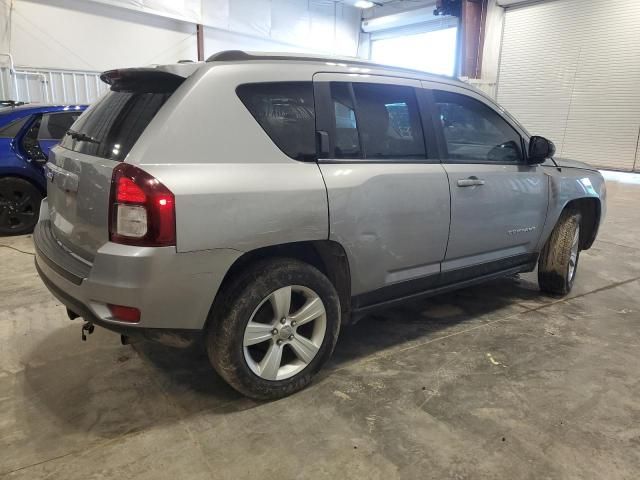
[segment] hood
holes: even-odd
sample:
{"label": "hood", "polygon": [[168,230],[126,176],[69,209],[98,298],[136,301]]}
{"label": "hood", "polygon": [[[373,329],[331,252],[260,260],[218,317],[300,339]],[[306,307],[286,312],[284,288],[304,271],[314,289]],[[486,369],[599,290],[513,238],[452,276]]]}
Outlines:
{"label": "hood", "polygon": [[599,169],[586,163],[574,160],[563,158],[554,157],[554,159],[560,167],[569,168],[577,168],[595,171]]}

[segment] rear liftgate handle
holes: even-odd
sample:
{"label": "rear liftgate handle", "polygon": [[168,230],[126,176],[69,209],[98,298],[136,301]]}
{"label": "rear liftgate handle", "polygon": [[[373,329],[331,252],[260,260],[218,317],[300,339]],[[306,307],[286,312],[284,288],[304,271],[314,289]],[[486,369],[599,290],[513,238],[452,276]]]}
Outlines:
{"label": "rear liftgate handle", "polygon": [[466,187],[481,186],[485,184],[485,181],[478,178],[479,177],[473,176],[471,176],[466,179],[462,179],[457,181],[458,188],[459,187]]}

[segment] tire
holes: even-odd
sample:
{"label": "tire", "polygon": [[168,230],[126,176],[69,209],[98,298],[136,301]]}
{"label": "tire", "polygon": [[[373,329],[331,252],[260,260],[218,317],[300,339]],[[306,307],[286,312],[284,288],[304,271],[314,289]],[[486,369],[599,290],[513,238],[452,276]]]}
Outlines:
{"label": "tire", "polygon": [[538,266],[538,282],[541,290],[549,294],[563,296],[568,294],[572,289],[576,276],[580,251],[580,231],[581,217],[580,213],[573,210],[564,210],[560,217],[540,255]]}
{"label": "tire", "polygon": [[[337,340],[341,322],[339,297],[331,282],[315,267],[295,259],[280,258],[261,261],[239,274],[217,298],[208,323],[206,338],[207,351],[214,369],[235,389],[248,397],[258,400],[271,400],[287,396],[306,387],[331,356]],[[288,294],[290,299],[289,309],[286,300]]]}
{"label": "tire", "polygon": [[4,177],[0,179],[0,235],[20,235],[32,232],[38,220],[41,201],[43,197],[39,189],[30,182],[21,178],[13,177]]}

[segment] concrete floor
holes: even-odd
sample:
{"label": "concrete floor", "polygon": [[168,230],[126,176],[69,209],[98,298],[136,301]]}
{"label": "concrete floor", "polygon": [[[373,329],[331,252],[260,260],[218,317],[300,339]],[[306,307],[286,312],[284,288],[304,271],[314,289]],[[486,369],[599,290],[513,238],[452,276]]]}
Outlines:
{"label": "concrete floor", "polygon": [[640,471],[640,185],[612,181],[608,183],[610,213],[596,245],[582,255],[577,285],[570,298],[559,300],[539,295],[534,274],[494,282],[372,316],[343,332],[333,361],[310,388],[289,398],[263,405],[241,397],[217,378],[202,355],[145,344],[121,347],[117,335],[98,329],[86,344],[80,341],[80,321],[71,322],[38,280],[33,265],[31,238],[0,238],[0,363],[0,476],[11,478],[95,479],[306,478],[376,478],[637,479]]}

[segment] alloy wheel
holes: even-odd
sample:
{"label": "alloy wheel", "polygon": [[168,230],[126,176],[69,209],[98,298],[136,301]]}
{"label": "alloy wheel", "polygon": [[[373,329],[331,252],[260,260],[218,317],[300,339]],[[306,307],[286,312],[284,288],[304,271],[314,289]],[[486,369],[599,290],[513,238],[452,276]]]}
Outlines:
{"label": "alloy wheel", "polygon": [[7,184],[0,183],[0,228],[10,231],[17,231],[32,225],[35,223],[40,199],[24,189],[19,185],[12,182]]}
{"label": "alloy wheel", "polygon": [[325,337],[327,325],[325,306],[318,294],[309,288],[297,284],[277,289],[264,299],[252,314],[244,331],[243,342],[244,357],[247,364],[254,373],[265,380],[277,381],[289,378],[299,373],[311,363],[318,353]]}
{"label": "alloy wheel", "polygon": [[571,250],[570,254],[568,275],[569,281],[573,280],[576,272],[576,268],[579,250],[579,226],[576,226],[576,228],[572,242]]}

